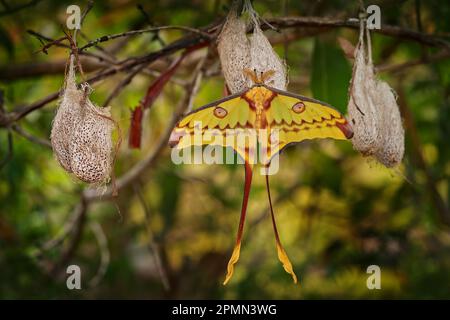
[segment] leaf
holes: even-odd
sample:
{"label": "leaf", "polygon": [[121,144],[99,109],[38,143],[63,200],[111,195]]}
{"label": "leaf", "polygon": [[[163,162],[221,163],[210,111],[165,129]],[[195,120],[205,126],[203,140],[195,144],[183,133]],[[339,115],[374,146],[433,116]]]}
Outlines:
{"label": "leaf", "polygon": [[355,50],[355,46],[348,40],[347,39],[342,37],[338,37],[337,40],[339,44],[340,48],[341,48],[345,55],[348,59],[354,59]]}
{"label": "leaf", "polygon": [[351,69],[341,50],[336,46],[335,42],[329,42],[316,38],[315,43],[312,61],[311,78],[311,89],[315,99],[321,100],[330,104],[342,112],[346,111],[348,86],[351,78]]}
{"label": "leaf", "polygon": [[141,105],[137,106],[132,112],[131,123],[129,137],[129,144],[130,148],[140,148],[141,146],[142,125],[143,109]]}
{"label": "leaf", "polygon": [[147,108],[151,107],[162,91],[164,87],[174,74],[177,69],[186,56],[187,56],[194,51],[203,47],[206,46],[206,41],[205,43],[201,43],[186,49],[179,57],[175,59],[172,63],[148,88],[145,96],[139,104],[135,109],[133,113],[133,117],[131,122],[130,129],[129,146],[132,148],[140,148],[141,143],[142,111]]}
{"label": "leaf", "polygon": [[184,53],[183,55],[174,60],[174,61],[165,72],[160,75],[149,87],[144,98],[137,107],[133,111],[131,123],[130,127],[129,144],[129,148],[140,148],[141,144],[142,122],[142,116],[143,110],[152,106],[154,102],[161,93],[163,88],[173,75],[180,64],[184,58],[188,54]]}

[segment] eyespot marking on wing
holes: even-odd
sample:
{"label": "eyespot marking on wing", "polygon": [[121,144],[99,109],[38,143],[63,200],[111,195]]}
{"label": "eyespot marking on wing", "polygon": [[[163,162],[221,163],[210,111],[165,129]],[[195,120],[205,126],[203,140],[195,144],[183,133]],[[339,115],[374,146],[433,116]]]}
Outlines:
{"label": "eyespot marking on wing", "polygon": [[221,107],[216,107],[213,112],[215,116],[221,119],[225,117],[228,113],[227,110]]}
{"label": "eyespot marking on wing", "polygon": [[297,114],[301,113],[305,111],[305,104],[302,102],[299,102],[295,103],[292,107],[293,112],[297,113]]}

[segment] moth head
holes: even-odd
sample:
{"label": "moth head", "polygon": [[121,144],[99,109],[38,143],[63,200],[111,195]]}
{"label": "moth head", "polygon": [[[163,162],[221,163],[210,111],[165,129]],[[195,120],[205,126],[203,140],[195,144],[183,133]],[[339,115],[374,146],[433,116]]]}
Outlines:
{"label": "moth head", "polygon": [[262,85],[266,83],[275,73],[275,71],[274,70],[260,71],[259,74],[255,67],[255,69],[251,70],[247,68],[244,68],[243,71],[244,75],[254,83],[257,85]]}

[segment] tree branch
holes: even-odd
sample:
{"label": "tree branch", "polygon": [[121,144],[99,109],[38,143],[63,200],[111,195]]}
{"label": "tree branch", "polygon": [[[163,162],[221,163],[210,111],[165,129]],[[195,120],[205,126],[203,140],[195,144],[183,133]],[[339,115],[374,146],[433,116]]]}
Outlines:
{"label": "tree branch", "polygon": [[[178,51],[184,49],[203,43],[209,43],[217,36],[221,23],[217,23],[210,26],[196,30],[198,34],[185,36],[161,49],[143,56],[130,58],[118,62],[117,65],[107,68],[87,80],[91,84],[95,83],[101,80],[120,72],[131,70],[138,65],[147,64]],[[355,29],[359,29],[359,22],[355,19],[348,19],[348,20],[319,17],[283,17],[269,20],[269,23],[281,29],[299,27],[301,26],[306,27],[329,28],[343,27]],[[421,43],[432,46],[444,47],[446,50],[450,50],[450,46],[448,42],[435,36],[403,28],[397,26],[383,25],[380,30],[373,30],[375,32]],[[55,100],[59,95],[58,91],[30,105],[19,108],[0,118],[0,126],[8,126],[9,124],[22,118],[31,112],[44,106],[48,103]],[[144,32],[141,30],[137,30],[115,35],[116,36]],[[142,30],[155,30],[163,28],[174,28],[170,26],[147,29]],[[267,23],[260,26],[264,29],[268,28]],[[210,38],[205,40],[207,33]],[[194,31],[190,28],[186,29],[190,31]]]}
{"label": "tree branch", "polygon": [[[336,19],[325,17],[282,17],[268,20],[269,23],[281,29],[303,26],[310,27],[329,28],[342,27],[354,29],[359,29],[359,21],[356,19],[349,19],[345,20],[341,19]],[[387,25],[382,25],[380,29],[374,29],[373,32],[422,43],[429,46],[438,47],[443,47],[450,50],[450,43],[433,35],[423,33],[397,26]],[[263,29],[267,29],[268,27],[264,25],[260,25]]]}

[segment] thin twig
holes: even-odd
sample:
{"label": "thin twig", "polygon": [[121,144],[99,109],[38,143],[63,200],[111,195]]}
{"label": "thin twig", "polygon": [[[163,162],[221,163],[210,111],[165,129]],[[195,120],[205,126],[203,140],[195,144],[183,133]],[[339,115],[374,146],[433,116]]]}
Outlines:
{"label": "thin twig", "polygon": [[[171,54],[179,50],[188,48],[197,45],[203,41],[198,38],[184,38],[175,42],[160,50],[138,58],[126,59],[118,64],[121,66],[115,66],[108,68],[101,72],[87,79],[86,82],[92,85],[92,84],[104,79],[117,73],[120,72],[129,70],[138,65],[143,64],[148,64],[159,59],[160,58]],[[30,105],[19,108],[5,115],[4,114],[4,119],[0,119],[0,126],[6,126],[15,121],[17,121],[33,111],[42,107],[58,98],[61,92],[56,92]]]}
{"label": "thin twig", "polygon": [[423,56],[422,58],[398,64],[387,64],[379,65],[375,67],[376,72],[391,72],[396,73],[410,68],[416,66],[431,63],[450,58],[450,51],[443,50],[433,55],[427,56]]}
{"label": "thin twig", "polygon": [[146,227],[148,238],[148,242],[149,248],[152,254],[162,283],[165,291],[170,291],[170,285],[167,273],[168,268],[163,265],[160,253],[160,247],[157,242],[151,226],[151,216],[150,211],[147,205],[144,197],[141,191],[141,188],[138,181],[132,185],[136,195],[137,195],[145,214]]}
{"label": "thin twig", "polygon": [[179,30],[188,31],[199,35],[203,38],[207,40],[212,40],[212,36],[208,33],[201,30],[184,26],[161,26],[159,27],[154,27],[145,29],[137,30],[133,30],[116,34],[110,35],[106,35],[96,39],[89,42],[85,45],[78,49],[81,52],[89,48],[98,44],[99,43],[122,37],[127,37],[140,34],[159,31],[164,30]]}
{"label": "thin twig", "polygon": [[98,285],[105,275],[107,270],[110,263],[110,251],[109,251],[107,239],[103,230],[101,226],[98,222],[91,222],[89,225],[90,228],[97,240],[98,245],[100,253],[100,264],[96,274],[90,281],[89,284],[90,287],[94,287]]}
{"label": "thin twig", "polygon": [[52,275],[58,276],[63,268],[67,265],[72,258],[76,251],[82,238],[83,231],[86,220],[86,213],[88,209],[88,203],[81,197],[79,205],[79,212],[78,218],[70,232],[73,235],[70,239],[69,243],[65,249],[61,254],[57,262],[55,262],[48,272]]}
{"label": "thin twig", "polygon": [[27,3],[22,4],[12,8],[10,7],[5,10],[0,12],[0,17],[10,15],[27,8],[35,5],[41,1],[42,0],[32,0]]}
{"label": "thin twig", "polygon": [[[80,29],[87,15],[93,7],[94,4],[92,0],[89,0],[85,9],[84,10],[80,19]],[[74,31],[73,36],[73,42],[76,46],[77,44],[77,34],[79,30],[79,29],[76,28]]]}
{"label": "thin twig", "polygon": [[[119,62],[113,67],[107,68],[98,74],[88,79],[88,83],[92,84],[117,73],[129,70],[140,64],[149,63],[182,49],[197,45],[202,42],[210,42],[211,38],[205,39],[204,34],[212,34],[220,28],[220,24],[216,24],[209,27],[195,30],[200,31],[203,35],[198,35],[193,37],[188,35],[170,44],[158,51],[139,57],[133,58],[129,58]],[[336,27],[344,27],[358,29],[359,25],[358,21],[316,17],[285,17],[268,20],[270,24],[275,25],[279,28],[290,28],[304,26],[323,28]],[[383,25],[381,29],[373,31],[388,35],[411,40],[431,46],[440,46],[449,49],[449,42],[434,36],[395,26]],[[1,121],[0,126],[5,126],[12,122],[17,121],[31,112],[42,107],[57,98],[60,93],[54,93],[45,98],[28,106],[26,106],[12,112],[8,115],[7,122]],[[149,31],[164,28],[173,28],[173,26],[157,27],[158,28],[143,29]],[[144,30],[135,30],[130,33],[142,32]],[[261,28],[268,28],[265,24]],[[126,34],[126,33],[116,35],[116,36]],[[105,37],[112,37],[115,35]]]}
{"label": "thin twig", "polygon": [[[327,27],[329,28],[342,27],[354,29],[359,29],[359,21],[356,19],[347,19],[347,20],[324,17],[283,17],[277,18],[269,19],[269,23],[278,27],[279,28],[289,28],[302,26],[313,27],[318,27],[322,28]],[[391,36],[405,39],[425,44],[426,45],[436,47],[442,47],[450,49],[450,44],[445,40],[430,34],[426,34],[402,27],[389,25],[382,25],[380,29],[371,30],[374,32]],[[267,29],[263,24],[260,28]]]}
{"label": "thin twig", "polygon": [[130,84],[136,75],[140,73],[143,69],[147,67],[147,65],[143,64],[139,65],[133,69],[131,71],[124,79],[121,80],[111,92],[110,94],[104,102],[102,107],[107,107],[113,99],[119,95],[125,88],[126,86]]}
{"label": "thin twig", "polygon": [[81,218],[81,216],[85,214],[86,205],[83,204],[83,201],[79,201],[81,202],[75,206],[75,208],[71,214],[70,217],[61,229],[58,234],[58,235],[44,243],[40,248],[40,250],[37,254],[39,257],[43,252],[48,251],[62,244],[63,242],[72,231],[75,227],[78,222]]}
{"label": "thin twig", "polygon": [[25,138],[31,142],[34,143],[50,148],[52,147],[50,142],[49,140],[33,136],[33,135],[28,132],[27,132],[20,126],[16,123],[12,125],[12,129],[21,136]]}
{"label": "thin twig", "polygon": [[189,84],[193,87],[187,89],[191,92],[191,93],[189,97],[188,104],[186,110],[186,112],[190,112],[193,108],[194,100],[197,94],[205,71],[204,67],[207,60],[209,56],[209,50],[208,53],[202,58],[200,60],[197,64],[195,68],[194,73],[192,77],[191,84]]}

